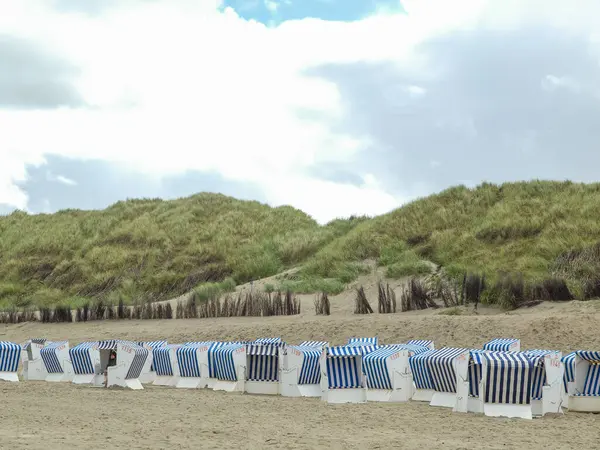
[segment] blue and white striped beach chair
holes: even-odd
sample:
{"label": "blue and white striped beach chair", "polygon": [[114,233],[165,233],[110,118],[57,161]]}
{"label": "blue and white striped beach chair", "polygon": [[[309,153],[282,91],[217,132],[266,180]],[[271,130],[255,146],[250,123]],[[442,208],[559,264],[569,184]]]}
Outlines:
{"label": "blue and white striped beach chair", "polygon": [[0,341],[0,380],[15,382],[19,382],[18,373],[17,373],[21,356],[22,349],[21,345],[12,342]]}
{"label": "blue and white striped beach chair", "polygon": [[569,410],[583,412],[600,412],[600,351],[588,351],[580,350],[575,352],[570,369],[569,382],[572,386],[569,393],[568,406]]}
{"label": "blue and white striped beach chair", "polygon": [[321,384],[321,369],[320,360],[327,343],[313,343],[310,345],[286,346],[282,351],[280,356],[281,374],[280,387],[282,396],[295,397],[319,397],[322,395]]}

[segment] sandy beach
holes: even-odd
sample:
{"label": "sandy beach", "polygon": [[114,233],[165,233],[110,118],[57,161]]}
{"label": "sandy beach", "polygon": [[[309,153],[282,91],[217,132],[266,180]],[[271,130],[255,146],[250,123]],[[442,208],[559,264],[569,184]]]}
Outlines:
{"label": "sandy beach", "polygon": [[424,404],[390,404],[328,405],[317,399],[300,399],[232,394],[207,390],[185,390],[150,387],[141,392],[33,382],[16,385],[1,384],[3,403],[1,414],[0,447],[10,449],[168,449],[172,448],[191,449],[265,449],[439,449],[548,449],[597,448],[600,423],[595,415],[568,413],[558,418],[547,417],[530,421],[485,417],[472,414],[456,414],[447,409],[430,407]]}
{"label": "sandy beach", "polygon": [[[18,384],[0,383],[2,395],[0,447],[10,449],[57,449],[76,448],[147,449],[188,448],[227,449],[232,448],[255,449],[382,449],[387,448],[502,449],[511,448],[542,449],[597,448],[600,436],[598,416],[590,414],[568,413],[559,417],[546,417],[530,421],[487,417],[471,414],[460,414],[418,403],[388,404],[329,405],[317,399],[300,399],[234,394],[204,390],[185,390],[148,386],[142,391],[97,388],[39,382],[22,382]],[[485,341],[495,337],[515,336],[521,338],[522,348],[546,348],[567,351],[600,348],[600,301],[547,304],[508,313],[481,307],[477,315],[470,307],[457,316],[439,315],[442,310],[354,316],[348,292],[333,299],[331,317],[315,317],[309,302],[301,316],[291,317],[103,322],[61,325],[30,323],[0,327],[0,339],[21,342],[29,338],[69,339],[71,345],[84,340],[110,338],[150,340],[162,338],[174,343],[191,340],[230,339],[248,339],[278,335],[292,344],[307,339],[327,339],[333,344],[342,344],[351,336],[378,336],[386,343],[402,342],[411,338],[434,339],[437,347],[450,346],[480,347]]]}

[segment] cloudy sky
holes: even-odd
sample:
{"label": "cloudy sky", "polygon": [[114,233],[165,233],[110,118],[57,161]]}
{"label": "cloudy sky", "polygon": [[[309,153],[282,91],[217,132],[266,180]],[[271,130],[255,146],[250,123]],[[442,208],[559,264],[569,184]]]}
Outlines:
{"label": "cloudy sky", "polygon": [[595,181],[600,163],[600,3],[596,0],[458,0],[85,0],[0,0],[0,215],[18,208],[35,213],[70,208],[103,208],[118,200],[133,197],[173,198],[208,191],[301,208],[321,222],[352,214],[380,214],[413,199],[454,185],[538,178]]}

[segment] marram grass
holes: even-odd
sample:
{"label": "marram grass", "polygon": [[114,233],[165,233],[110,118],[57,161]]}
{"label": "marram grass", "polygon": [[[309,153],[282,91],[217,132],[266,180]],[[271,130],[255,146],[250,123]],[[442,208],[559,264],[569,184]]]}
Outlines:
{"label": "marram grass", "polygon": [[305,213],[291,207],[272,208],[257,202],[237,200],[223,195],[203,193],[191,197],[168,201],[154,199],[122,201],[102,211],[65,210],[54,214],[29,215],[19,212],[0,218],[0,308],[65,305],[80,306],[93,299],[102,298],[113,305],[123,298],[127,303],[171,298],[197,288],[207,297],[218,291],[229,291],[232,285],[274,275],[293,267],[301,268],[292,278],[282,277],[268,289],[337,293],[348,283],[369,269],[363,262],[371,260],[384,267],[388,277],[395,278],[426,274],[433,263],[444,268],[446,274],[459,278],[466,270],[484,274],[491,280],[503,273],[519,273],[527,280],[541,280],[554,276],[564,278],[575,293],[583,293],[593,279],[600,276],[600,253],[592,250],[600,239],[600,184],[579,184],[568,182],[533,181],[496,185],[485,183],[473,189],[460,186],[414,201],[383,216],[340,219],[321,226]]}

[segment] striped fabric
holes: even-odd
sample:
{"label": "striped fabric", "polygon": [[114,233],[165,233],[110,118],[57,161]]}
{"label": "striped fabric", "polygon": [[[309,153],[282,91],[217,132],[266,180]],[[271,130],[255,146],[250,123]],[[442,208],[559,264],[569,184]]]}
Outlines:
{"label": "striped fabric", "polygon": [[187,342],[182,345],[186,346],[199,347],[206,346],[210,346],[215,342],[211,341],[200,341],[198,342]]}
{"label": "striped fabric", "polygon": [[279,379],[278,360],[278,356],[260,355],[254,355],[249,357],[248,370],[248,381],[273,382],[277,382]]}
{"label": "striped fabric", "polygon": [[321,379],[320,372],[320,363],[321,349],[309,346],[293,346],[289,348],[295,349],[303,354],[303,360],[298,383],[300,385],[319,384]]}
{"label": "striped fabric", "polygon": [[350,356],[365,355],[374,351],[378,349],[378,347],[369,345],[357,346],[337,346],[328,348],[328,355],[336,357],[343,357]]}
{"label": "striped fabric", "polygon": [[227,345],[216,347],[214,349],[214,370],[215,378],[224,381],[236,381],[238,379],[233,355],[237,352],[245,348],[245,344],[227,344]]}
{"label": "striped fabric", "polygon": [[98,342],[98,350],[116,350],[117,346],[117,340],[104,340]]}
{"label": "striped fabric", "polygon": [[298,345],[300,346],[298,347],[317,347],[321,348],[327,346],[328,344],[328,342],[324,341],[304,341]]}
{"label": "striped fabric", "polygon": [[285,345],[281,338],[260,338],[248,344],[246,348],[247,358],[247,381],[276,382],[279,380],[279,348]]}
{"label": "striped fabric", "polygon": [[[153,350],[156,348],[163,347],[167,345],[167,340],[161,340],[159,341],[140,341],[136,342],[137,345],[150,347],[151,351],[153,356],[154,354]],[[151,363],[150,370],[151,372],[155,371],[154,366],[154,362]]]}
{"label": "striped fabric", "polygon": [[590,366],[589,366],[581,395],[586,396],[600,396],[600,362],[590,362]]}
{"label": "striped fabric", "polygon": [[252,343],[247,345],[247,354],[250,356],[277,356],[280,345],[276,344],[275,345],[271,344],[262,344]]}
{"label": "striped fabric", "polygon": [[29,348],[31,343],[39,344],[44,345],[45,343],[49,341],[45,338],[34,338],[28,340],[20,345],[23,350],[27,350]]}
{"label": "striped fabric", "polygon": [[532,377],[531,384],[532,382],[531,395],[533,400],[542,400],[543,388],[546,382],[546,373],[544,363],[544,356],[554,353],[558,353],[560,351],[554,350],[533,349],[522,352],[532,359],[533,368],[532,371]]}
{"label": "striped fabric", "polygon": [[176,354],[179,367],[180,375],[182,377],[191,377],[200,378],[200,370],[199,363],[197,355],[197,350],[199,346],[195,345],[187,345],[187,344],[180,347],[176,350]]}
{"label": "striped fabric", "polygon": [[269,344],[271,345],[282,344],[282,339],[279,337],[275,338],[261,338],[257,339],[252,343],[259,344]]}
{"label": "striped fabric", "polygon": [[98,344],[97,342],[83,342],[69,349],[69,355],[73,365],[74,373],[78,375],[90,375],[95,374],[95,369],[92,363],[90,352],[92,348]]}
{"label": "striped fabric", "polygon": [[428,351],[409,357],[409,363],[413,376],[413,380],[417,389],[426,390],[434,390],[434,385],[427,362],[429,356],[435,352],[435,350],[428,350]]}
{"label": "striped fabric", "polygon": [[524,354],[530,359],[532,367],[531,370],[531,380],[530,378],[531,386],[531,400],[541,400],[543,395],[543,388],[546,383],[546,373],[544,359],[545,356],[553,353],[559,353],[555,350],[547,350],[535,349],[533,350],[529,350],[522,352],[512,352],[512,354]]}
{"label": "striped fabric", "polygon": [[358,348],[361,353],[363,356],[372,352],[376,350],[381,347],[374,345],[362,345],[354,347],[350,346],[346,347],[353,348]]}
{"label": "striped fabric", "polygon": [[592,351],[580,351],[575,352],[578,357],[585,361],[589,362],[589,366],[584,383],[582,392],[577,394],[581,396],[600,396],[600,352]]}
{"label": "striped fabric", "polygon": [[46,370],[49,374],[55,374],[64,373],[63,369],[59,361],[56,350],[59,347],[67,344],[67,340],[62,342],[53,342],[47,345],[40,350],[40,355],[42,359],[45,366]]}
{"label": "striped fabric", "polygon": [[334,347],[328,347],[327,354],[333,357],[346,357],[362,355],[364,350],[360,347],[336,346]]}
{"label": "striped fabric", "polygon": [[208,350],[208,358],[209,378],[218,378],[216,369],[217,365],[216,355],[218,349],[222,347],[227,346],[235,345],[237,350],[239,346],[249,344],[246,342],[239,341],[235,342],[213,342],[210,346]]}
{"label": "striped fabric", "polygon": [[575,353],[583,360],[591,362],[600,362],[600,352],[592,351],[586,351],[580,350],[575,352],[573,353]]}
{"label": "striped fabric", "polygon": [[[224,341],[223,343],[227,345],[242,345],[246,346],[254,344],[256,344],[256,342],[254,341],[249,341],[237,340],[235,341]],[[213,344],[217,342],[218,341],[214,341]]]}
{"label": "striped fabric", "polygon": [[[362,365],[364,372],[367,377],[367,387],[371,389],[378,389],[389,390],[393,389],[392,381],[390,377],[387,363],[389,359],[389,357],[404,349],[399,346],[384,346],[368,354],[363,358]],[[425,347],[417,347],[421,349]]]}
{"label": "striped fabric", "polygon": [[356,345],[368,345],[377,346],[378,344],[378,337],[362,338],[358,338],[354,337],[356,338],[350,338],[347,345],[353,346]]}
{"label": "striped fabric", "polygon": [[483,345],[483,350],[496,351],[509,351],[511,345],[519,341],[518,339],[510,338],[495,338]]}
{"label": "striped fabric", "polygon": [[247,346],[248,372],[248,381],[275,382],[279,380],[279,348],[282,344],[281,339],[275,341],[271,340],[263,340],[263,343],[259,343],[258,340]]}
{"label": "striped fabric", "polygon": [[225,342],[213,342],[209,348],[208,353],[208,358],[209,378],[217,378],[216,371],[216,352],[219,348],[232,344]]}
{"label": "striped fabric", "polygon": [[454,359],[460,355],[470,351],[470,349],[446,347],[438,350],[435,350],[431,353],[423,353],[427,356],[425,360],[434,386],[434,390],[438,392],[456,393],[456,373],[453,366]]}
{"label": "striped fabric", "polygon": [[535,361],[529,357],[526,353],[522,352],[506,353],[508,352],[486,352],[481,354],[487,363],[486,376],[486,382],[484,388],[484,403],[507,404],[531,404],[531,399],[533,370]]}
{"label": "striped fabric", "polygon": [[361,362],[357,360],[356,356],[363,355],[359,347],[344,347],[331,347],[329,353],[330,357],[327,358],[326,363],[328,382],[329,389],[336,389],[361,388]]}
{"label": "striped fabric", "polygon": [[410,344],[385,344],[387,345],[379,346],[377,350],[382,349],[409,350],[409,356],[420,354],[431,350],[425,346]]}
{"label": "striped fabric", "polygon": [[565,392],[569,389],[567,387],[567,383],[575,381],[575,364],[577,352],[572,352],[560,358],[565,368],[564,372],[563,381]]}
{"label": "striped fabric", "polygon": [[551,350],[537,349],[534,349],[530,350],[526,350],[522,352],[532,357],[537,357],[541,356],[542,357],[549,354],[555,353],[559,353],[559,351],[557,350]]}
{"label": "striped fabric", "polygon": [[479,385],[481,381],[482,375],[482,356],[483,350],[472,350],[470,353],[469,365],[468,369],[469,395],[472,397],[479,397]]}
{"label": "striped fabric", "polygon": [[109,340],[103,340],[97,342],[98,346],[98,350],[117,350],[117,345],[120,344],[132,347],[142,347],[136,342],[127,340],[115,339],[111,339]]}
{"label": "striped fabric", "polygon": [[[117,350],[118,343],[129,348],[133,351],[134,355],[131,364],[125,377],[125,379],[134,379],[139,377],[143,369],[143,367],[149,354],[149,350],[132,341],[120,340],[113,339],[111,340],[104,340],[97,343],[98,350]],[[92,369],[92,373],[94,373]]]}
{"label": "striped fabric", "polygon": [[11,342],[4,341],[0,341],[0,372],[17,372],[21,354],[22,349],[21,345]]}
{"label": "striped fabric", "polygon": [[539,356],[535,357],[532,357],[532,362],[533,366],[532,373],[532,382],[531,395],[533,400],[541,400],[543,395],[543,387],[546,383],[546,372],[543,357]]}
{"label": "striped fabric", "polygon": [[421,346],[427,347],[429,349],[433,349],[433,341],[431,340],[410,340],[405,343],[407,344]]}
{"label": "striped fabric", "polygon": [[[135,347],[141,347],[140,345],[133,341],[125,340],[117,340],[114,342],[124,345]],[[116,349],[116,344],[115,347]]]}
{"label": "striped fabric", "polygon": [[149,350],[136,344],[132,342],[133,343],[127,344],[122,344],[128,346],[134,351],[135,355],[127,373],[124,379],[134,379],[139,378],[142,372],[144,365],[149,354]]}
{"label": "striped fabric", "polygon": [[173,345],[167,345],[159,347],[153,348],[152,352],[153,356],[153,363],[155,372],[157,376],[174,376],[173,368],[171,362],[170,351],[181,346],[177,344]]}
{"label": "striped fabric", "polygon": [[153,349],[166,346],[168,344],[168,340],[162,340],[158,341],[140,341],[136,342],[136,344],[142,346],[147,346]]}

